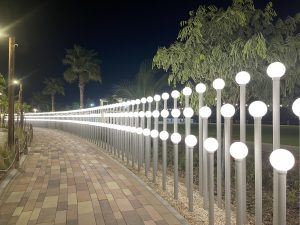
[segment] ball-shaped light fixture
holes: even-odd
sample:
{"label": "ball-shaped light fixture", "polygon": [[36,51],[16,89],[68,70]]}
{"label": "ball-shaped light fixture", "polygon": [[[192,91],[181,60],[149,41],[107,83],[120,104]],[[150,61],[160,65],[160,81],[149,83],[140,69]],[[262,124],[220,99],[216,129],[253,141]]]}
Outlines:
{"label": "ball-shaped light fixture", "polygon": [[211,138],[206,138],[203,144],[204,144],[204,147],[207,152],[211,153],[215,152],[218,148],[218,141],[214,138],[213,138],[209,137]]}
{"label": "ball-shaped light fixture", "polygon": [[173,144],[178,144],[181,140],[181,135],[180,134],[176,132],[177,133],[173,133],[171,136],[171,140]]}
{"label": "ball-shaped light fixture", "polygon": [[212,113],[210,108],[206,106],[204,106],[200,108],[199,113],[200,117],[203,118],[209,118],[211,116],[211,112]]}
{"label": "ball-shaped light fixture", "polygon": [[295,159],[292,153],[289,151],[285,149],[275,149],[271,154],[269,158],[271,164],[273,168],[277,170],[279,172],[285,173],[293,167],[295,163]]}
{"label": "ball-shaped light fixture", "polygon": [[206,87],[205,84],[201,83],[200,83],[196,85],[196,92],[200,94],[201,92],[201,94],[205,92],[206,91]]}
{"label": "ball-shaped light fixture", "polygon": [[240,71],[240,72],[236,74],[235,79],[236,83],[238,83],[240,85],[247,85],[245,84],[249,83],[250,79],[250,74],[248,72],[244,71]]}
{"label": "ball-shaped light fixture", "polygon": [[213,88],[217,90],[222,90],[225,86],[225,81],[223,79],[219,78],[218,78],[214,80],[213,83]]}
{"label": "ball-shaped light fixture", "polygon": [[282,77],[285,73],[286,69],[283,63],[279,62],[274,62],[270,64],[267,68],[267,75],[271,78],[278,78]]}
{"label": "ball-shaped light fixture", "polygon": [[252,102],[249,106],[248,110],[251,116],[255,118],[260,118],[264,116],[267,112],[267,106],[264,102],[260,101],[256,101]]}
{"label": "ball-shaped light fixture", "polygon": [[192,148],[197,144],[197,140],[196,136],[192,135],[187,135],[185,138],[185,143],[188,147]]}
{"label": "ball-shaped light fixture", "polygon": [[235,109],[233,105],[229,104],[224,104],[221,108],[221,113],[223,117],[227,118],[231,118],[235,113]]}
{"label": "ball-shaped light fixture", "polygon": [[241,160],[245,158],[248,154],[248,147],[242,142],[235,142],[230,145],[230,149],[229,150],[232,157],[236,160]]}

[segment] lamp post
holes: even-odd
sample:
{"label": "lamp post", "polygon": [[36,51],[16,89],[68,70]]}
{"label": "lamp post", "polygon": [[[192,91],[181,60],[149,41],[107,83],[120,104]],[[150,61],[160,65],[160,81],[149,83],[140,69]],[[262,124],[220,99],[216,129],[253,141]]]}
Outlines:
{"label": "lamp post", "polygon": [[[273,94],[272,92],[273,100],[273,150],[280,148],[280,79],[285,73],[285,65],[280,62],[274,62],[269,65],[267,69],[267,74],[271,79],[272,77]],[[273,169],[273,225],[281,225],[283,224],[278,224],[277,218],[278,212],[278,191],[277,187],[278,180],[278,176],[277,172]]]}
{"label": "lamp post", "polygon": [[[250,75],[249,73],[245,71],[240,71],[242,72],[237,73],[235,79],[236,83],[240,86],[240,141],[246,144],[246,85],[249,83],[250,79]],[[243,201],[244,205],[242,207],[244,208],[243,212],[246,212],[246,163],[246,159],[242,161],[243,172],[242,181],[242,193]],[[243,216],[243,220],[246,221],[246,213]]]}
{"label": "lamp post", "polygon": [[194,147],[197,143],[197,138],[193,135],[187,135],[185,138],[185,143],[188,148],[189,152],[188,154],[189,158],[189,167],[188,187],[188,199],[189,211],[192,212],[193,210],[193,149]]}
{"label": "lamp post", "polygon": [[[157,182],[156,181],[157,164],[157,146],[156,146],[153,144],[153,183]],[[153,141],[153,143],[158,143],[157,142],[157,141],[159,134],[158,130],[154,130],[156,129],[152,130],[151,129],[150,136],[152,137]],[[155,158],[154,155],[154,154],[156,154]],[[155,167],[156,169],[156,170],[154,169]]]}
{"label": "lamp post", "polygon": [[14,87],[13,83],[14,75],[14,62],[15,42],[15,37],[9,37],[9,50],[8,69],[8,147],[9,149],[13,149],[14,145]]}
{"label": "lamp post", "polygon": [[181,135],[178,133],[176,132],[171,135],[171,140],[174,145],[174,199],[178,199],[178,144],[181,140]]}
{"label": "lamp post", "polygon": [[225,141],[224,145],[225,157],[225,213],[226,221],[225,225],[230,225],[231,223],[231,191],[230,187],[231,181],[231,176],[230,159],[230,155],[229,151],[230,145],[231,136],[230,129],[231,122],[230,121],[235,112],[235,107],[229,104],[226,104],[221,107],[221,113],[224,118],[224,127],[225,125],[224,132],[224,137]]}
{"label": "lamp post", "polygon": [[[149,136],[146,137],[146,141],[145,162],[145,174],[147,178],[148,176],[148,172],[150,164],[150,157],[151,141],[151,137]],[[147,129],[151,130],[151,115],[152,117],[151,108],[151,104],[153,101],[153,99],[150,95],[148,98],[147,96],[148,107],[148,111],[146,112],[147,124]]]}
{"label": "lamp post", "polygon": [[254,118],[254,145],[255,167],[255,224],[257,225],[261,225],[262,223],[262,152],[261,131],[261,120],[263,116],[267,113],[267,106],[264,102],[258,101],[254,101],[256,102],[252,102],[249,106],[249,111],[250,115]]}
{"label": "lamp post", "polygon": [[166,188],[166,179],[167,163],[167,158],[166,145],[166,141],[169,137],[169,133],[167,131],[163,130],[164,131],[161,131],[159,135],[161,140],[162,140],[163,144],[162,160],[163,160],[162,177],[162,183],[163,189],[165,192]]}
{"label": "lamp post", "polygon": [[[299,121],[299,146],[300,148],[300,98],[298,98],[293,102],[292,106],[292,110],[294,114],[298,117]],[[299,148],[299,153],[300,153],[300,149]]]}
{"label": "lamp post", "polygon": [[[154,138],[156,139],[153,139],[153,181],[155,184],[156,180],[157,172],[158,152],[158,138]],[[155,105],[155,109],[152,113],[152,115],[154,119],[154,129],[158,131],[158,121],[159,115],[160,115],[158,110],[159,108],[159,102],[161,99],[160,95],[156,94],[154,97]]]}
{"label": "lamp post", "polygon": [[217,94],[217,98],[216,117],[217,137],[218,142],[217,159],[217,203],[220,208],[222,205],[222,146],[221,127],[221,112],[220,114],[221,106],[221,92],[224,87],[225,87],[225,83],[223,79],[219,78],[218,78],[213,81],[213,88],[216,90]]}
{"label": "lamp post", "polygon": [[[145,126],[145,105],[147,101],[145,97],[144,97],[142,98],[141,99],[142,107],[143,117],[141,117],[141,126],[144,130]],[[142,159],[141,164],[143,165],[145,160],[144,156],[145,157],[144,153],[145,155],[145,144],[144,137],[142,137],[142,142],[141,146],[142,148],[140,149],[141,153],[141,161]]]}
{"label": "lamp post", "polygon": [[209,198],[209,225],[214,225],[214,153],[218,148],[218,141],[214,138],[208,138],[204,140],[203,145],[204,143],[204,148],[208,153],[208,174]]}
{"label": "lamp post", "polygon": [[[203,194],[203,184],[202,180],[203,176],[203,169],[201,165],[203,165],[203,129],[202,120],[200,114],[199,115],[198,119],[199,123],[198,121],[199,143],[199,190],[200,194]],[[203,94],[206,90],[206,86],[202,83],[200,83],[196,85],[196,91],[198,94],[199,108],[198,106],[200,112],[200,109],[203,105]]]}
{"label": "lamp post", "polygon": [[[203,164],[198,166],[202,166],[203,175],[202,180],[203,178],[203,193],[204,205],[204,209],[208,209],[208,186],[208,181],[207,174],[208,176],[207,169],[207,155],[206,151],[203,151],[202,154],[203,154],[202,158],[203,158]],[[209,107],[205,106],[203,107],[201,107],[199,111],[199,114],[203,122],[203,140],[205,140],[208,136],[208,119],[211,115],[211,110]]]}
{"label": "lamp post", "polygon": [[248,149],[246,145],[242,142],[234,142],[230,147],[230,152],[231,156],[235,159],[236,167],[236,189],[237,187],[236,194],[237,203],[236,214],[236,225],[240,225],[245,224],[243,218],[245,208],[243,207],[244,203],[244,199],[242,195],[243,191],[242,186],[243,178],[243,167],[242,163],[248,153]]}
{"label": "lamp post", "polygon": [[[185,183],[188,191],[188,154],[189,152],[187,146],[185,149]],[[190,87],[186,87],[182,90],[184,97],[185,95],[185,107],[189,107],[189,97],[192,93],[192,89]],[[190,134],[189,119],[186,119],[185,117],[185,136],[189,135]]]}
{"label": "lamp post", "polygon": [[278,224],[282,225],[286,225],[286,177],[287,171],[291,169],[294,165],[295,163],[295,159],[292,153],[287,150],[283,149],[275,149],[271,154],[269,159],[272,166],[278,173],[278,183],[276,184],[278,187],[278,214],[274,216],[277,218]]}
{"label": "lamp post", "polygon": [[[186,130],[188,134],[186,137],[190,134],[190,125],[191,117],[193,116],[194,112],[192,108],[190,107],[185,107],[183,113],[184,116],[186,121],[187,130]],[[191,162],[193,165],[193,161],[189,160],[192,158],[188,155],[191,153],[192,154],[190,150],[189,152],[189,148],[187,144],[186,143],[186,148],[188,151],[186,155],[188,157],[187,164],[187,171],[188,177],[190,176],[189,171],[190,173],[190,166]],[[188,186],[190,185],[190,182],[187,182],[187,193],[189,196],[189,191],[190,191],[192,187]]]}

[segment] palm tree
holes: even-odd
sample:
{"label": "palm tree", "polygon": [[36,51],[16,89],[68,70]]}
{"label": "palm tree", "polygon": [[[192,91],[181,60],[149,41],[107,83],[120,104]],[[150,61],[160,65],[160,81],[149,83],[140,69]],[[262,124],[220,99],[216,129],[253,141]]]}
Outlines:
{"label": "palm tree", "polygon": [[152,69],[151,63],[149,61],[145,61],[141,63],[138,73],[133,81],[129,80],[124,80],[119,83],[113,87],[113,92],[116,96],[116,97],[128,99],[135,99],[143,97],[152,96],[163,89],[168,85],[167,78],[167,74],[162,74],[164,75],[159,76],[159,71],[156,69]]}
{"label": "palm tree", "polygon": [[78,45],[74,45],[73,49],[66,49],[66,54],[63,60],[63,64],[68,65],[68,69],[64,73],[64,78],[67,82],[71,83],[78,80],[79,85],[80,97],[80,108],[84,108],[84,94],[85,84],[91,80],[93,81],[97,81],[101,82],[100,61],[97,57],[97,52],[92,50],[88,50]]}
{"label": "palm tree", "polygon": [[52,112],[56,111],[55,110],[55,96],[56,94],[60,94],[64,95],[64,85],[62,80],[55,78],[46,78],[44,81],[45,87],[43,91],[43,92],[45,95],[49,95],[51,96],[52,108]]}

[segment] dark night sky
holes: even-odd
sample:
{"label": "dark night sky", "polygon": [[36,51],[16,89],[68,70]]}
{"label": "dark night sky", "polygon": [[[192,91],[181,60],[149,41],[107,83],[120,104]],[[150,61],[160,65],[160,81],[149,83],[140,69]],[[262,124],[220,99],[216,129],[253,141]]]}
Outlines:
{"label": "dark night sky", "polygon": [[[188,18],[188,11],[196,10],[199,5],[208,4],[214,4],[225,7],[229,5],[231,1],[220,0],[208,1],[201,0],[145,1],[98,1],[97,5],[92,1],[79,1],[55,0],[45,1],[39,0],[35,1],[29,0],[0,0],[0,27],[4,27],[16,20],[21,21],[6,32],[15,36],[19,46],[16,50],[16,60],[15,71],[17,77],[27,77],[23,81],[24,85],[25,97],[28,101],[32,92],[43,89],[42,81],[47,76],[63,78],[64,67],[62,63],[66,48],[70,48],[76,43],[86,48],[96,50],[102,62],[102,68],[103,84],[93,82],[88,84],[86,90],[86,98],[90,98],[95,100],[108,94],[111,90],[112,85],[123,79],[132,79],[137,72],[140,64],[144,59],[151,59],[159,46],[165,46],[170,44],[176,39],[179,29],[179,22]],[[300,11],[300,3],[295,0],[288,1],[274,0],[274,7],[280,16],[292,15]],[[66,95],[57,97],[57,101],[61,104],[68,104],[79,100],[78,84],[66,84]],[[8,43],[3,37],[0,41],[0,70],[1,74],[7,74],[7,67]],[[264,6],[267,1],[258,1],[260,6]]]}

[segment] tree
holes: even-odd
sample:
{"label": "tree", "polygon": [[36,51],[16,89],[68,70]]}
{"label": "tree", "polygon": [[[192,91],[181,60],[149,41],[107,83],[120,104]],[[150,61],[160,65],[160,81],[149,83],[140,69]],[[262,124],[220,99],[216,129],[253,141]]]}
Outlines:
{"label": "tree", "polygon": [[88,50],[78,45],[74,45],[73,49],[66,49],[66,54],[63,60],[63,64],[67,65],[68,67],[64,74],[64,78],[67,82],[71,83],[78,80],[79,85],[80,97],[80,108],[84,108],[84,94],[85,86],[90,80],[97,81],[101,82],[100,61],[97,57],[98,54],[93,50]]}
{"label": "tree", "polygon": [[55,110],[55,95],[60,94],[64,95],[64,85],[62,80],[55,78],[46,78],[44,81],[45,87],[43,91],[44,94],[46,95],[50,95],[51,97],[52,108],[52,112],[56,111]]}
{"label": "tree", "polygon": [[46,112],[50,110],[49,103],[50,105],[49,98],[41,92],[34,92],[30,100],[30,104],[33,109],[35,108],[39,110],[37,111],[42,111]]}
{"label": "tree", "polygon": [[152,69],[151,63],[148,61],[143,61],[140,66],[139,71],[133,80],[126,80],[122,81],[118,84],[113,87],[113,92],[116,98],[135,99],[143,97],[152,96],[158,92],[159,92],[168,85],[167,80],[167,75],[165,74],[161,75],[157,69]]}
{"label": "tree", "polygon": [[[226,102],[236,103],[238,96],[238,86],[234,80],[236,73],[242,70],[248,71],[252,75],[251,81],[247,86],[247,99],[260,99],[271,103],[271,79],[266,76],[266,68],[271,62],[280,61],[284,63],[287,69],[287,75],[283,77],[281,84],[281,95],[284,101],[291,101],[292,99],[288,97],[294,95],[299,88],[300,82],[300,66],[299,62],[300,52],[300,35],[299,31],[300,15],[290,16],[283,20],[277,17],[270,1],[264,9],[258,9],[254,7],[253,0],[233,0],[232,5],[226,9],[218,8],[214,6],[200,6],[196,12],[190,12],[190,19],[181,22],[181,29],[175,42],[168,47],[163,47],[159,48],[153,60],[153,64],[158,67],[170,72],[169,80],[174,86],[179,83],[191,86],[196,83],[201,82],[205,83],[210,87],[215,78],[221,77],[225,80],[226,86],[222,94]],[[215,93],[213,89],[209,88],[205,94],[206,104],[215,104]]]}

